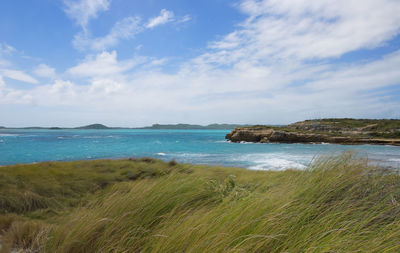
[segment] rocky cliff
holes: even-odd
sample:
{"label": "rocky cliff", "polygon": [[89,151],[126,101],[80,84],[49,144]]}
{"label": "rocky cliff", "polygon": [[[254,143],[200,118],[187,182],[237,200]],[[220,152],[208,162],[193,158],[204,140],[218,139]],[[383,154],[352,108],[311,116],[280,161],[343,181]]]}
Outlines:
{"label": "rocky cliff", "polygon": [[[239,142],[243,141],[248,142],[273,143],[325,143],[348,144],[370,144],[393,145],[400,145],[400,138],[396,138],[400,131],[398,128],[386,128],[385,131],[376,132],[376,128],[372,131],[369,129],[376,125],[369,124],[371,125],[356,127],[352,127],[348,125],[338,124],[334,124],[329,122],[319,123],[315,121],[306,121],[304,122],[298,122],[285,127],[274,127],[260,126],[236,128],[231,132],[226,135],[226,140],[227,139],[233,142]],[[391,138],[377,137],[373,136],[388,136]]]}

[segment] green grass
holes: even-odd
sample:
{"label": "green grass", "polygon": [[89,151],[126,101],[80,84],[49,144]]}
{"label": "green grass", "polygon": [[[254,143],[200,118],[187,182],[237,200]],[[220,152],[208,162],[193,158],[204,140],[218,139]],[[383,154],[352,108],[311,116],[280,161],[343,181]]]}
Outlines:
{"label": "green grass", "polygon": [[[326,119],[321,119],[307,120],[291,124],[287,126],[275,126],[261,125],[249,126],[245,128],[269,129],[306,134],[318,134],[332,136],[348,136],[369,138],[392,139],[400,139],[400,119],[362,119],[340,118],[328,118]],[[328,126],[333,128],[327,130],[321,129],[317,126]]]}
{"label": "green grass", "polygon": [[38,164],[6,166],[0,168],[0,213],[6,213],[11,212],[19,214],[47,208],[62,209],[75,206],[81,201],[83,196],[89,193],[94,193],[103,189],[109,185],[118,182],[134,180],[144,178],[158,177],[170,173],[174,166],[173,162],[167,166],[163,162],[150,158],[144,158],[136,160],[134,159],[126,160],[103,160],[71,162],[46,162]]}
{"label": "green grass", "polygon": [[[267,171],[252,171],[241,169],[166,163],[151,159],[142,160],[96,161],[9,166],[0,168],[2,212],[0,216],[1,239],[4,253],[11,249],[29,249],[40,252],[346,252],[400,252],[400,176],[392,172],[369,166],[366,161],[353,158],[349,153],[338,157],[324,158],[316,161],[305,171],[290,170],[277,172]],[[47,201],[37,205],[31,203],[32,193]],[[9,189],[13,189],[11,193],[17,197],[3,197],[10,193]],[[40,185],[49,182],[46,190]],[[16,182],[24,187],[13,187]],[[25,202],[22,196],[28,196]],[[24,195],[27,190],[31,194]]]}
{"label": "green grass", "polygon": [[306,120],[305,122],[310,123],[319,123],[331,125],[336,126],[342,128],[354,129],[355,128],[365,128],[365,130],[375,131],[382,132],[389,131],[395,129],[400,130],[400,119],[362,119],[340,118],[333,118],[331,119]]}

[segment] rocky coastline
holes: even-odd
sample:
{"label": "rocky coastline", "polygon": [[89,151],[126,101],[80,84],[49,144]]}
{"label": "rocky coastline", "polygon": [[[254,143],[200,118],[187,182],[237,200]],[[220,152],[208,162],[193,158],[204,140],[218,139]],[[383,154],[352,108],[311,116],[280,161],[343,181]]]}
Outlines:
{"label": "rocky coastline", "polygon": [[[226,139],[235,142],[275,143],[327,143],[353,145],[364,144],[387,145],[391,145],[400,146],[400,138],[385,138],[373,137],[371,130],[362,127],[356,128],[337,126],[335,124],[309,123],[299,122],[283,127],[254,126],[252,127],[242,127],[236,128],[231,132],[226,135]],[[393,131],[388,132],[397,134],[398,128]]]}

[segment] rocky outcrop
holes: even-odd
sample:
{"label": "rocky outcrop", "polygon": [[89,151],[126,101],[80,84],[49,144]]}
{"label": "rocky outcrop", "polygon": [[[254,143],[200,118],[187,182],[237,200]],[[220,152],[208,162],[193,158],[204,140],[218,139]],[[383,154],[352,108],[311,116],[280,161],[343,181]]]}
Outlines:
{"label": "rocky outcrop", "polygon": [[268,138],[272,135],[274,131],[272,129],[258,128],[236,128],[231,132],[226,135],[226,139],[230,140],[234,142],[239,142],[243,141],[248,142],[261,142],[264,138]]}
{"label": "rocky outcrop", "polygon": [[367,138],[352,136],[335,136],[323,134],[305,133],[296,132],[292,131],[278,130],[272,128],[254,127],[250,127],[246,128],[236,128],[231,132],[226,135],[226,139],[227,139],[233,142],[243,142],[241,141],[249,142],[272,143],[324,143],[347,144],[370,144],[393,145],[400,145],[400,139],[387,139]]}

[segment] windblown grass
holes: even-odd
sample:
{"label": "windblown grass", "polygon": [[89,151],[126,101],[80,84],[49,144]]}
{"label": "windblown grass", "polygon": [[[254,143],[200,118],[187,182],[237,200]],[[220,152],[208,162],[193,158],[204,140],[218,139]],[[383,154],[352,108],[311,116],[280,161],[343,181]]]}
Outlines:
{"label": "windblown grass", "polygon": [[[60,180],[47,180],[67,187],[78,196],[76,202],[71,201],[69,195],[65,200],[60,192],[50,195],[45,191],[36,191],[34,186],[42,178],[34,176],[29,183],[25,182],[25,188],[52,202],[52,197],[58,201],[58,205],[37,206],[34,210],[29,208],[7,209],[0,218],[3,229],[4,249],[23,248],[41,252],[331,252],[400,252],[400,175],[369,166],[366,161],[353,158],[350,153],[338,157],[324,158],[316,161],[305,171],[288,170],[279,172],[251,171],[240,169],[185,165],[155,161],[101,161],[62,163],[52,163],[52,169],[66,172],[75,167],[74,176]],[[142,176],[129,179],[121,175],[121,165],[130,165],[130,170],[143,169]],[[35,174],[49,175],[47,164],[26,165],[25,169],[36,168]],[[13,167],[0,168],[0,172],[11,178]],[[56,211],[65,210],[60,214],[42,212],[50,207]],[[79,179],[81,184],[91,185],[78,187],[71,181]],[[87,180],[79,177],[80,173],[90,175]],[[7,185],[0,187],[2,194]],[[71,208],[61,209],[74,203]],[[95,175],[104,177],[100,181]],[[31,213],[42,213],[37,217]],[[99,172],[107,170],[104,176]],[[106,187],[100,184],[106,180]],[[13,189],[22,194],[23,190]]]}
{"label": "windblown grass", "polygon": [[118,160],[103,160],[71,162],[45,162],[37,164],[8,166],[0,168],[0,213],[25,213],[46,208],[61,209],[75,206],[81,201],[83,196],[103,189],[109,185],[118,182],[134,180],[144,178],[158,177],[170,173],[175,164],[172,163],[168,165],[155,159],[149,158],[144,158],[140,159]]}

